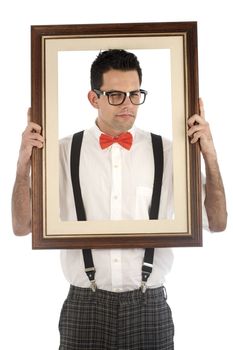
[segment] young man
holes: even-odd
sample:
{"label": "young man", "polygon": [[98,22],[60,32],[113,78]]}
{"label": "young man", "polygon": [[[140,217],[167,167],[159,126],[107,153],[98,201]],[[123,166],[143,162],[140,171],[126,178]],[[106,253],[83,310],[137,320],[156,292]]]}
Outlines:
{"label": "young man", "polygon": [[[142,72],[136,56],[123,50],[109,50],[100,53],[91,66],[91,90],[88,95],[89,101],[97,112],[96,123],[92,128],[76,136],[63,139],[60,145],[60,207],[62,220],[109,220],[165,218],[172,216],[172,166],[171,145],[166,139],[162,139],[163,160],[162,179],[160,196],[153,190],[154,178],[157,174],[154,170],[159,145],[153,153],[151,134],[134,127],[139,105],[145,101],[146,91],[141,89]],[[146,282],[147,289],[142,288],[142,266],[145,261],[145,249],[95,249],[91,250],[65,250],[60,253],[64,273],[71,286],[68,296],[63,306],[59,326],[61,338],[60,350],[89,349],[101,350],[108,349],[143,349],[172,350],[174,330],[171,311],[166,301],[164,284],[165,276],[171,269],[173,258],[171,249],[155,249],[152,270]],[[225,196],[215,150],[209,126],[204,117],[203,104],[200,100],[200,115],[194,115],[188,120],[189,134],[192,143],[199,142],[206,166],[205,206],[211,231],[221,231],[225,229],[227,218]],[[15,234],[22,235],[31,232],[30,187],[30,158],[33,147],[43,148],[43,139],[40,126],[29,122],[22,139],[12,200],[13,226]],[[154,197],[159,197],[156,213],[151,210],[151,203]],[[80,181],[81,192],[76,187],[76,182]],[[76,158],[80,153],[80,163]],[[78,171],[72,172],[79,165]]]}

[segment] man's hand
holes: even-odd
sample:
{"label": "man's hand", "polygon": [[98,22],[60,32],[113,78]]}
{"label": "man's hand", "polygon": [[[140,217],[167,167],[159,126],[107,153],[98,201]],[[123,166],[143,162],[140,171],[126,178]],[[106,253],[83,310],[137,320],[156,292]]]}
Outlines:
{"label": "man's hand", "polygon": [[216,160],[216,153],[210,128],[209,124],[205,119],[204,105],[202,99],[199,99],[199,105],[200,115],[196,114],[192,116],[188,119],[188,128],[189,126],[188,135],[189,136],[191,141],[189,141],[193,144],[199,141],[200,143],[201,152],[202,152],[204,158],[207,157],[214,157]]}
{"label": "man's hand", "polygon": [[40,149],[42,148],[44,143],[44,139],[42,135],[41,134],[41,126],[35,123],[30,121],[31,117],[31,109],[29,108],[27,116],[28,116],[28,122],[27,126],[22,135],[22,139],[19,154],[17,169],[17,173],[21,175],[29,175],[31,159],[32,151],[33,147],[36,147]]}

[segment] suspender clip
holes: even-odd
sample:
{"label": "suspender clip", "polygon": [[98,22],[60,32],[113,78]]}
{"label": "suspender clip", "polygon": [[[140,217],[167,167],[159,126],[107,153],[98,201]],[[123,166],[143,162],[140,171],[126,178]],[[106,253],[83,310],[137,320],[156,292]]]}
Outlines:
{"label": "suspender clip", "polygon": [[97,288],[96,281],[95,280],[91,281],[90,289],[91,288],[93,292],[95,292]]}
{"label": "suspender clip", "polygon": [[145,293],[147,288],[146,283],[147,282],[142,281],[141,284],[141,289],[142,293]]}
{"label": "suspender clip", "polygon": [[91,283],[90,287],[94,293],[96,291],[97,287],[95,279],[95,273],[96,271],[94,267],[88,267],[90,268],[85,268],[85,271]]}
{"label": "suspender clip", "polygon": [[[144,270],[147,269],[143,266],[147,266],[152,264],[148,264],[144,262],[142,268],[142,276],[141,289],[143,293],[145,293],[147,288],[146,284],[151,272],[152,271],[148,271]],[[153,269],[151,268],[150,268],[151,270]]]}

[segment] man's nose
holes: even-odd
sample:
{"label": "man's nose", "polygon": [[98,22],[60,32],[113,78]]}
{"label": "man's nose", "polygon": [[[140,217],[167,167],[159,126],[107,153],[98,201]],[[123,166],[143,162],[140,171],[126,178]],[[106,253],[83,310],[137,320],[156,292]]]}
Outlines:
{"label": "man's nose", "polygon": [[129,94],[128,96],[126,95],[125,99],[122,105],[131,105],[132,104]]}

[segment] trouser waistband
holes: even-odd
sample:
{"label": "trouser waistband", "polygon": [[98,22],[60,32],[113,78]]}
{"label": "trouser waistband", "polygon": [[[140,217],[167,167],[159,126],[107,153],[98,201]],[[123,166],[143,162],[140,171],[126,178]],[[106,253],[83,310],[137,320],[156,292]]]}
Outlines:
{"label": "trouser waistband", "polygon": [[139,301],[143,298],[148,300],[152,299],[157,301],[160,299],[167,299],[167,295],[166,290],[164,286],[156,288],[148,288],[145,293],[142,293],[141,288],[136,290],[123,292],[114,292],[98,289],[94,292],[89,288],[82,288],[71,285],[68,295],[68,298],[75,299],[81,299],[98,298],[99,301],[102,300],[105,302],[132,302]]}

